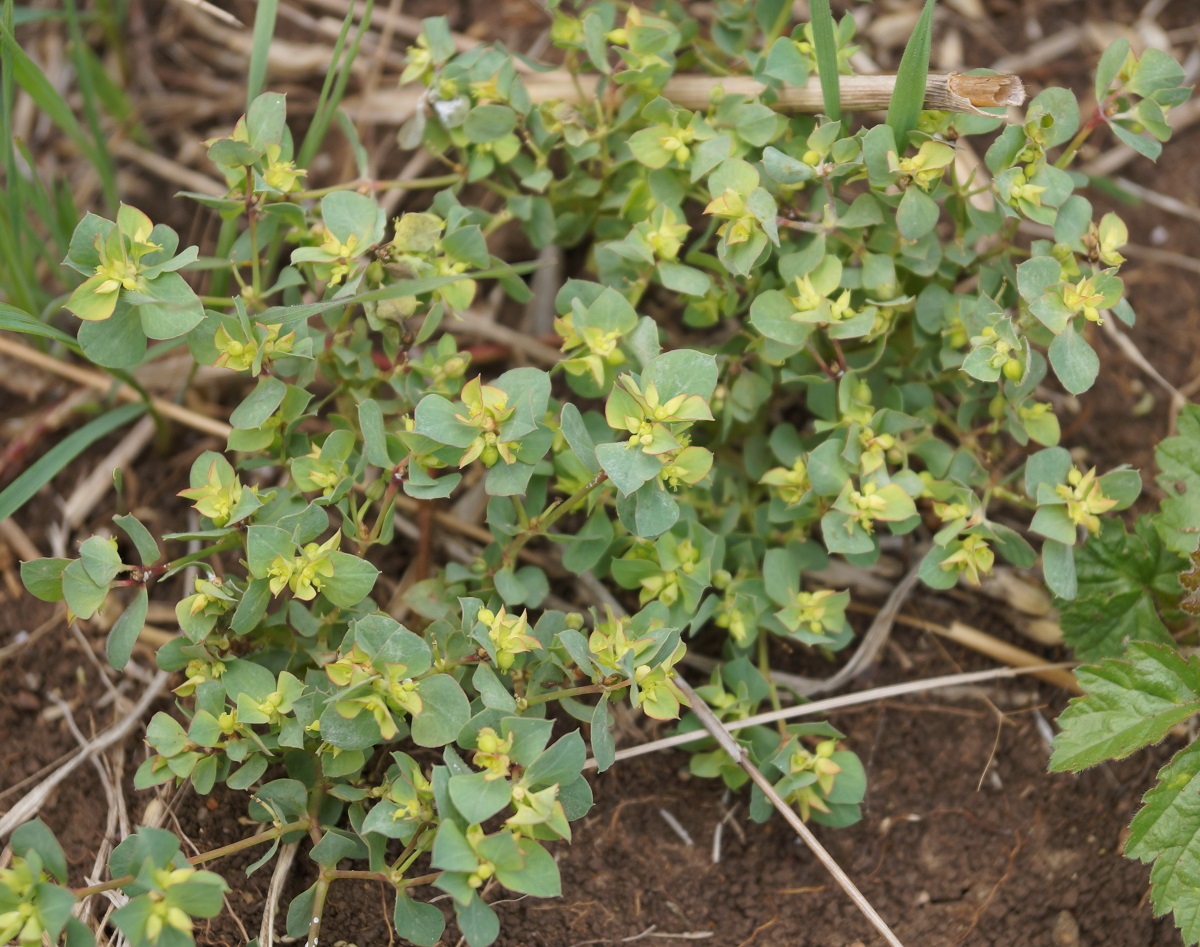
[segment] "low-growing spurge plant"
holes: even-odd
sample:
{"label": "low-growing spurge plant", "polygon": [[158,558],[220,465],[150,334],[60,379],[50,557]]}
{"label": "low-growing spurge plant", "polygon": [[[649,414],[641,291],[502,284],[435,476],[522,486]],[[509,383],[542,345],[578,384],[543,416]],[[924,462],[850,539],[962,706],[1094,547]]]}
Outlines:
{"label": "low-growing spurge plant", "polygon": [[[81,320],[76,346],[94,363],[120,373],[184,340],[196,362],[245,374],[249,392],[231,413],[227,449],[198,456],[180,493],[197,512],[199,528],[155,538],[133,515],[115,519],[121,535],[86,538],[77,557],[25,563],[28,589],[87,620],[116,598],[125,605],[107,640],[113,666],[129,661],[153,591],[191,577],[176,611],[181,636],[157,651],[158,667],[178,674],[177,713],[152,718],[138,787],[188,780],[201,795],[220,783],[245,792],[257,835],[188,860],[172,834],[144,827],[112,852],[111,881],[71,892],[60,847],[38,821],[14,834],[14,862],[0,876],[0,933],[23,944],[91,941],[70,910],[78,897],[118,888],[129,898],[112,920],[135,947],[191,943],[194,920],[218,912],[224,882],[195,864],[261,844],[260,869],[282,844],[309,837],[317,881],[288,907],[287,931],[315,944],[329,888],[340,877],[376,877],[395,887],[395,930],[410,943],[436,944],[446,921],[431,895],[446,892],[471,947],[496,939],[493,886],[543,898],[560,894],[552,847],[591,806],[584,733],[601,771],[614,762],[613,705],[695,729],[676,677],[690,640],[700,635],[721,660],[698,694],[727,721],[782,701],[771,663],[796,648],[827,657],[852,643],[848,593],[821,578],[831,558],[868,568],[887,546],[920,557],[920,577],[934,589],[978,583],[999,557],[1024,569],[1040,561],[1049,589],[1066,600],[1093,591],[1100,573],[1131,568],[1122,543],[1166,564],[1152,529],[1127,536],[1110,514],[1130,506],[1141,488],[1136,470],[1079,467],[1062,445],[1050,389],[1086,392],[1100,367],[1088,336],[1101,319],[1134,320],[1118,275],[1127,229],[1113,213],[1096,218],[1070,166],[1084,140],[1103,127],[1151,158],[1170,133],[1164,114],[1187,97],[1179,66],[1153,49],[1137,59],[1122,40],[1101,59],[1096,112],[1084,122],[1070,92],[1048,89],[1011,125],[1001,115],[921,112],[925,64],[906,65],[889,123],[860,126],[840,113],[833,82],[825,116],[788,116],[772,107],[780,88],[847,70],[854,21],[844,19],[831,49],[808,26],[786,33],[790,3],[716,4],[705,26],[668,0],[647,11],[606,2],[554,9],[553,37],[570,74],[599,77],[598,94],[532,101],[525,62],[497,47],[459,53],[444,19],[427,20],[404,77],[425,91],[401,138],[440,157],[455,183],[359,181],[311,192],[277,94],[258,95],[229,135],[206,143],[229,196],[198,199],[226,222],[222,247],[206,259],[133,206],[79,223],[65,263],[83,278],[62,305]],[[524,304],[530,267],[494,257],[495,234],[519,227],[533,247],[574,247],[582,268],[556,295],[558,358],[538,362],[543,344],[497,353],[460,344],[459,318],[493,285]],[[740,729],[749,756],[804,818],[839,827],[859,819],[864,769],[828,724]],[[761,81],[760,96],[727,93],[715,82],[706,106],[686,109],[661,94],[677,72],[727,73],[723,62]],[[379,564],[406,565],[412,524],[430,540],[456,531],[446,563],[405,586],[379,582]],[[746,775],[711,742],[692,758],[693,771],[740,787]],[[486,543],[438,502],[473,492],[486,496]],[[379,205],[381,190],[444,187],[394,220]],[[985,166],[965,172],[958,140],[986,149]],[[1018,240],[1024,220],[1052,228],[1053,239]],[[755,788],[751,814],[765,820],[771,807]],[[1163,529],[1196,526],[1165,510]],[[216,266],[204,297],[191,287]]]}

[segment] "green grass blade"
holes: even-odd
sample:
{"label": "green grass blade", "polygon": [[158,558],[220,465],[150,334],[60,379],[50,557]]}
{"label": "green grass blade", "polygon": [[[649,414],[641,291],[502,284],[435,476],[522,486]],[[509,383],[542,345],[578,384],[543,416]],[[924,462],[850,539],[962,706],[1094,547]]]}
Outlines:
{"label": "green grass blade", "polygon": [[0,303],[0,330],[41,337],[65,344],[75,351],[80,351],[76,340],[64,332],[37,319],[20,309],[4,303]]}
{"label": "green grass blade", "polygon": [[268,67],[269,49],[273,40],[278,10],[278,0],[260,0],[256,9],[252,40],[252,45],[247,83],[247,107],[263,91]]}
{"label": "green grass blade", "polygon": [[101,93],[97,90],[93,72],[85,52],[87,47],[74,0],[68,0],[66,5],[68,32],[70,38],[69,51],[76,73],[76,79],[82,98],[84,119],[91,134],[93,143],[92,155],[95,169],[100,178],[106,202],[110,211],[115,213],[120,200],[116,180],[116,168],[108,149],[108,135],[101,124],[100,111]]}
{"label": "green grass blade", "polygon": [[5,0],[0,18],[0,126],[0,135],[3,139],[5,186],[3,194],[4,213],[0,218],[0,272],[4,278],[1,290],[4,296],[28,309],[40,309],[44,298],[31,279],[34,268],[30,241],[23,238],[27,225],[24,212],[27,181],[18,166],[17,149],[12,127],[16,90],[16,80],[9,56],[10,48],[17,47],[13,38],[14,10],[12,0]]}
{"label": "green grass blade", "polygon": [[39,67],[20,47],[10,29],[5,24],[0,24],[0,40],[3,62],[10,68],[13,79],[33,100],[38,107],[75,145],[93,164],[98,160],[93,145],[87,134],[79,123],[68,104],[49,81]]}
{"label": "green grass blade", "polygon": [[138,403],[121,406],[95,419],[57,443],[0,493],[0,521],[7,519],[15,513],[72,461],[91,445],[110,433],[126,425],[145,411],[146,405]]}
{"label": "green grass blade", "polygon": [[358,54],[362,38],[369,28],[375,0],[367,0],[355,37],[343,57],[342,52],[353,21],[354,7],[350,8],[344,21],[336,43],[331,61],[337,63],[337,68],[329,71],[322,89],[313,121],[306,135],[297,159],[297,166],[307,167],[323,142],[342,99],[351,74],[351,68]]}
{"label": "green grass blade", "polygon": [[840,100],[840,83],[838,67],[836,30],[829,0],[810,0],[811,21],[818,71],[826,113],[829,118],[836,121],[841,119]]}
{"label": "green grass blade", "polygon": [[886,122],[893,130],[899,153],[903,153],[908,143],[909,136],[916,127],[924,102],[930,55],[934,8],[937,0],[927,0],[903,54],[898,71],[893,97],[888,109]]}

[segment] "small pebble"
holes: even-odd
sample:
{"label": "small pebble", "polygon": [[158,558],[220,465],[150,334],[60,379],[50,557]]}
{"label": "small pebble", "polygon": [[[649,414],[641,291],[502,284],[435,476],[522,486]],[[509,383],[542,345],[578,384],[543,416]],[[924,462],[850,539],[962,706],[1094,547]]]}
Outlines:
{"label": "small pebble", "polygon": [[1053,947],[1077,947],[1080,943],[1080,931],[1079,924],[1069,911],[1063,909],[1056,917],[1051,932]]}

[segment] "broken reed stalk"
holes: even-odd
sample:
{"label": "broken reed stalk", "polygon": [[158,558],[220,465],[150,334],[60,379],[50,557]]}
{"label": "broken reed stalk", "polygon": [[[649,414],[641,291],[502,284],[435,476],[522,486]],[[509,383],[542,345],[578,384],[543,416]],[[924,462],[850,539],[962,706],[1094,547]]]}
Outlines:
{"label": "broken reed stalk", "polygon": [[[1026,100],[1022,80],[1016,75],[977,76],[950,73],[927,75],[924,108],[982,115],[984,108],[1019,106]],[[758,96],[767,91],[767,85],[747,76],[720,77],[696,74],[679,74],[668,80],[661,93],[663,97],[685,108],[704,109],[711,105],[713,93],[720,89],[724,94]],[[602,95],[602,75],[580,75],[574,78],[564,72],[523,76],[524,86],[534,102],[557,100],[578,105]],[[895,91],[896,75],[840,76],[841,104],[846,111],[874,111],[887,109]],[[814,76],[802,86],[785,85],[775,92],[774,108],[782,112],[817,114],[825,111],[819,82]],[[608,84],[606,92],[610,93],[620,87]]]}

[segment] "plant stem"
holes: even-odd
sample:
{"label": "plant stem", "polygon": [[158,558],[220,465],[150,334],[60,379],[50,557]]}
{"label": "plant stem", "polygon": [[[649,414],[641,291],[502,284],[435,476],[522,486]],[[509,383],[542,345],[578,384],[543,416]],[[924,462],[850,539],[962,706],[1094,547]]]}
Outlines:
{"label": "plant stem", "polygon": [[[773,709],[777,712],[782,709],[782,704],[778,693],[778,689],[771,671],[769,655],[769,643],[766,632],[760,629],[758,640],[758,658],[759,670],[768,686],[768,697]],[[782,738],[786,735],[786,727],[782,720],[775,724]]]}
{"label": "plant stem", "polygon": [[299,199],[316,199],[337,191],[341,191],[358,186],[367,186],[375,193],[396,190],[437,189],[449,187],[461,182],[462,174],[447,174],[422,178],[371,180],[361,180],[351,185],[341,184],[305,191],[293,196]]}
{"label": "plant stem", "polygon": [[314,898],[312,910],[313,916],[309,924],[306,945],[310,947],[317,947],[324,905],[332,878],[336,872],[323,870],[319,876],[315,886]]}
{"label": "plant stem", "polygon": [[[268,841],[279,838],[291,832],[305,829],[310,824],[307,818],[299,821],[276,826],[261,833],[221,847],[187,858],[188,864],[197,865],[223,857]],[[119,888],[136,881],[135,876],[126,875],[98,884],[71,890],[75,897],[81,900],[92,895]]]}
{"label": "plant stem", "polygon": [[505,548],[502,557],[504,565],[509,566],[515,562],[518,554],[533,536],[546,532],[560,519],[571,511],[591,493],[608,479],[607,473],[601,471],[587,484],[568,497],[551,508],[541,516],[529,519],[527,528],[512,539]]}
{"label": "plant stem", "polygon": [[593,684],[549,691],[543,693],[527,699],[527,704],[531,706],[537,704],[574,697],[605,693],[612,690],[617,690],[629,686],[630,682],[628,680],[613,685]]}

